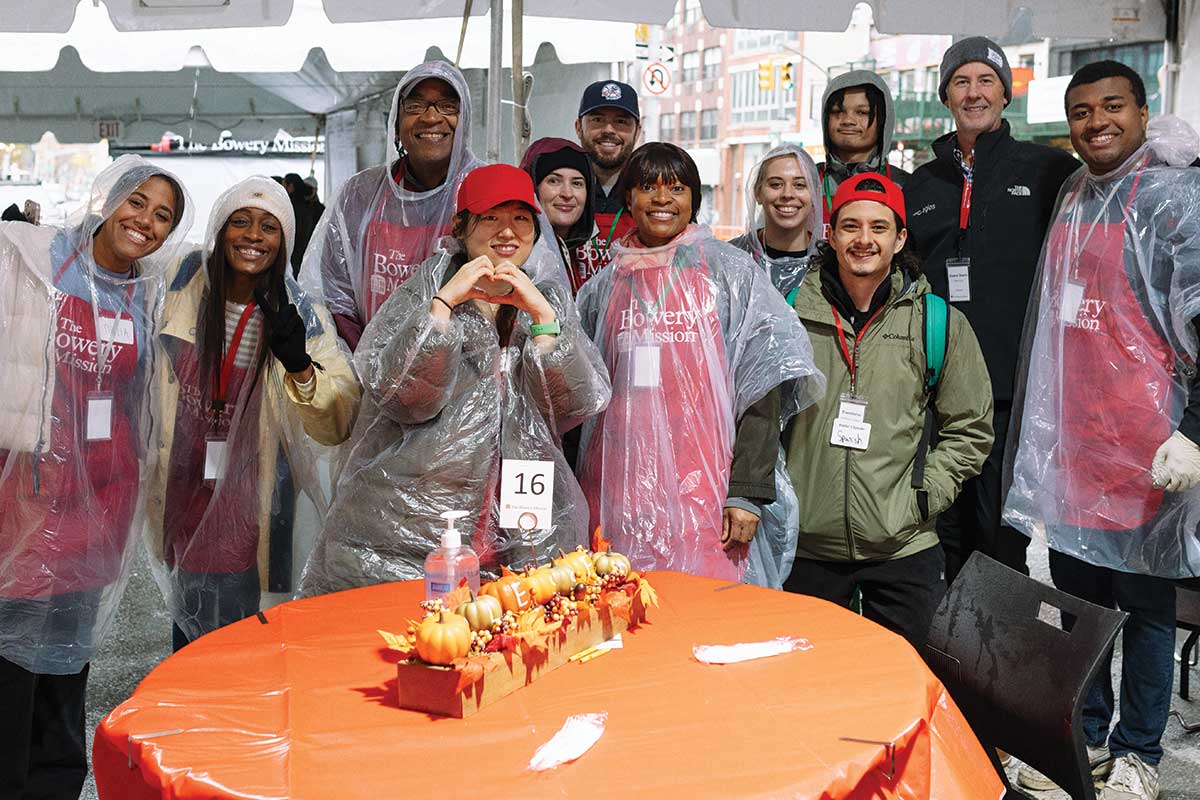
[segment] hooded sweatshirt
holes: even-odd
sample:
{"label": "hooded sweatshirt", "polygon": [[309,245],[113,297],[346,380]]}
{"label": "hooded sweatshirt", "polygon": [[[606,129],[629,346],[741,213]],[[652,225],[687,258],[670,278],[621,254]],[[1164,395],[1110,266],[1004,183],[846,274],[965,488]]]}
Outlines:
{"label": "hooded sweatshirt", "polygon": [[[314,233],[305,260],[317,262],[302,271],[305,276],[320,276],[320,293],[325,297],[341,337],[354,350],[365,326],[392,292],[409,278],[433,251],[440,236],[448,232],[459,184],[469,171],[483,163],[468,149],[472,112],[469,90],[461,71],[448,63],[436,61],[423,64],[406,73],[395,90],[388,122],[390,163],[373,166],[349,178],[331,203]],[[396,156],[395,140],[401,100],[415,84],[432,77],[447,82],[459,96],[460,109],[447,176],[441,185],[423,191],[405,183],[407,156]]]}
{"label": "hooded sweatshirt", "polygon": [[[894,104],[890,89],[883,79],[875,73],[867,70],[854,70],[831,79],[822,98],[822,123],[823,139],[826,151],[826,161],[819,166],[819,174],[822,181],[821,190],[825,221],[829,219],[832,199],[840,183],[850,177],[863,172],[881,172],[900,186],[904,185],[909,173],[887,163],[886,155],[891,152],[895,122]],[[877,112],[876,125],[879,136],[876,151],[862,163],[846,164],[835,153],[829,135],[830,97],[841,89],[871,85],[879,89],[883,96],[885,106]]]}
{"label": "hooded sweatshirt", "polygon": [[591,241],[598,231],[594,219],[594,180],[590,162],[584,150],[577,144],[568,140],[554,137],[544,137],[530,144],[519,167],[529,173],[535,184],[535,193],[538,182],[538,164],[543,157],[566,149],[574,151],[581,155],[580,165],[584,168],[584,178],[587,189],[583,211],[576,223],[572,226],[565,237],[557,237],[565,260],[572,293],[577,294],[584,283],[603,267],[596,248],[590,246]]}
{"label": "hooded sweatshirt", "polygon": [[[731,240],[731,244],[749,253],[759,265],[767,269],[776,288],[786,297],[800,285],[808,268],[810,257],[816,250],[818,242],[825,239],[820,206],[820,187],[817,169],[811,157],[799,145],[785,144],[769,150],[749,173],[745,186],[746,202],[746,233]],[[781,252],[767,246],[763,234],[764,216],[755,193],[761,172],[767,163],[777,158],[792,156],[799,163],[807,185],[809,197],[805,223],[811,235],[807,249],[801,252]]]}

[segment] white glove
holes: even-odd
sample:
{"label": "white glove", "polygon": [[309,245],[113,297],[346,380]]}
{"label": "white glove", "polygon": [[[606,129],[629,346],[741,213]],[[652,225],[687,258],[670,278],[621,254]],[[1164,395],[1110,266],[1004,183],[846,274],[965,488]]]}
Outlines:
{"label": "white glove", "polygon": [[1200,447],[1177,430],[1157,450],[1152,463],[1151,476],[1155,487],[1174,492],[1187,491],[1200,484]]}

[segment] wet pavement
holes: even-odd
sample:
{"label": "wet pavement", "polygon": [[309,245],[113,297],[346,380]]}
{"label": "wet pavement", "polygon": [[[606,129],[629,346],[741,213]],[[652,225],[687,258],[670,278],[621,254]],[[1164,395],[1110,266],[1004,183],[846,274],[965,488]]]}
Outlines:
{"label": "wet pavement", "polygon": [[[170,622],[157,587],[143,557],[137,564],[120,607],[112,634],[92,665],[89,684],[88,705],[89,744],[91,734],[105,715],[129,696],[140,681],[155,665],[170,654]],[[1200,800],[1200,733],[1185,734],[1176,720],[1168,722],[1163,744],[1167,753],[1161,765],[1161,800]],[[1200,722],[1200,670],[1192,667],[1192,702],[1184,701],[1174,693],[1171,706],[1192,722]],[[1034,542],[1030,550],[1030,560],[1034,576],[1048,583],[1049,577],[1045,549]],[[1067,794],[1060,792],[1031,793],[1041,800],[1066,800]],[[92,800],[98,796],[90,776],[83,797]],[[1118,640],[1117,666],[1120,661]],[[1119,674],[1113,678],[1119,686]]]}

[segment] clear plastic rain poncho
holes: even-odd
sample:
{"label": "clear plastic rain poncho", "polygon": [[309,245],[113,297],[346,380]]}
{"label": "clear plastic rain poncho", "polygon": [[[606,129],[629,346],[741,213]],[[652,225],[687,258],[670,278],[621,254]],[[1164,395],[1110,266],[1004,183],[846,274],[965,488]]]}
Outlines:
{"label": "clear plastic rain poncho", "polygon": [[231,622],[256,613],[264,604],[261,592],[280,593],[285,599],[297,590],[300,574],[328,507],[327,492],[320,481],[332,448],[349,437],[361,393],[345,345],[340,342],[327,309],[286,276],[286,290],[305,327],[306,351],[315,364],[313,395],[305,401],[269,349],[262,310],[218,300],[225,305],[220,405],[216,405],[218,369],[204,351],[208,304],[213,302],[207,265],[228,215],[210,221],[204,248],[188,255],[168,286],[163,327],[157,339],[162,366],[158,390],[159,458],[150,487],[146,529],[151,562],[173,619],[189,641]]}
{"label": "clear plastic rain poncho", "polygon": [[1193,322],[1200,312],[1200,169],[1167,167],[1150,140],[1115,171],[1096,177],[1083,167],[1063,186],[1042,258],[1023,344],[1023,414],[1019,431],[1009,438],[1012,483],[1003,512],[1006,521],[1029,535],[1046,535],[1052,548],[1102,567],[1174,578],[1200,575],[1200,488],[1175,494],[1154,488],[1150,468],[1157,449],[1178,427],[1196,369],[1197,337]]}
{"label": "clear plastic rain poncho", "polygon": [[47,674],[76,674],[90,661],[110,626],[125,585],[143,515],[145,468],[154,455],[151,404],[156,365],[150,343],[162,300],[163,276],[191,226],[191,204],[176,178],[176,224],[157,249],[135,262],[131,278],[113,273],[95,264],[92,245],[96,236],[128,237],[155,227],[136,221],[145,199],[128,200],[150,177],[170,174],[138,157],[129,155],[118,159],[97,176],[86,206],[63,228],[14,223],[0,224],[0,368],[5,388],[0,397],[0,656],[30,671]]}
{"label": "clear plastic rain poncho", "polygon": [[[449,509],[469,512],[461,528],[479,556],[483,572],[494,575],[500,565],[522,565],[536,559],[539,563],[588,541],[587,503],[558,445],[561,435],[605,407],[612,391],[597,349],[583,333],[559,255],[545,242],[554,238],[543,215],[541,236],[523,267],[557,313],[561,328],[553,350],[544,354],[529,336],[530,316],[519,311],[508,346],[501,349],[495,325],[470,302],[458,306],[448,324],[437,321],[429,314],[433,296],[467,260],[457,239],[447,238],[413,277],[393,294],[365,333],[354,359],[365,390],[363,402],[329,517],[304,575],[303,594],[312,595],[370,584],[422,577],[425,557],[437,546],[446,522],[438,516]],[[501,459],[546,460],[554,461],[553,523],[547,528],[528,532],[500,527],[498,497]]]}
{"label": "clear plastic rain poncho", "polygon": [[[804,149],[794,144],[784,144],[771,149],[752,168],[745,183],[746,203],[746,233],[731,240],[731,244],[749,253],[758,264],[768,269],[772,283],[786,297],[800,286],[807,271],[810,258],[825,235],[819,204],[820,181],[815,163]],[[805,225],[811,235],[805,255],[774,258],[767,255],[760,234],[765,225],[764,214],[756,196],[760,176],[766,164],[776,158],[789,156],[795,158],[801,167],[809,193],[809,206]]]}
{"label": "clear plastic rain poncho", "polygon": [[732,580],[748,578],[761,583],[781,583],[788,573],[798,534],[794,492],[779,460],[775,468],[776,502],[784,506],[777,516],[792,523],[774,525],[764,516],[751,547],[721,550],[722,512],[727,495],[737,421],[751,405],[782,384],[781,422],[785,423],[824,394],[825,378],[815,367],[809,339],[797,316],[771,284],[767,276],[744,252],[715,239],[707,227],[691,226],[664,247],[642,248],[633,232],[614,245],[611,265],[586,284],[578,299],[583,326],[594,337],[612,377],[613,398],[605,413],[584,425],[579,472],[593,518],[617,551],[627,554],[636,569],[668,569]]}
{"label": "clear plastic rain poncho", "polygon": [[[448,233],[458,187],[468,171],[483,163],[468,150],[472,120],[472,108],[468,86],[460,70],[445,62],[427,62],[407,72],[396,88],[388,120],[389,162],[366,169],[349,178],[327,208],[310,241],[302,270],[306,283],[319,279],[328,309],[356,336],[369,322],[391,293],[414,273],[434,250],[439,238]],[[398,154],[394,147],[401,100],[412,87],[428,78],[440,79],[453,87],[460,97],[460,110],[447,177],[441,186],[417,193],[406,188],[394,178],[393,167]]]}

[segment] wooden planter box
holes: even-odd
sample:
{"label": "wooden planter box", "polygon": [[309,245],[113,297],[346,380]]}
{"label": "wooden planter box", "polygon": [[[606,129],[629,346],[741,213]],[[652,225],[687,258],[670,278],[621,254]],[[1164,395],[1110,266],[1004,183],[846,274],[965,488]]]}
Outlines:
{"label": "wooden planter box", "polygon": [[[398,701],[402,708],[457,718],[468,717],[494,702],[531,683],[539,677],[568,662],[571,656],[607,640],[629,628],[631,623],[603,608],[583,610],[567,627],[565,633],[552,637],[546,652],[516,650],[511,653],[494,653],[490,656],[499,666],[459,693],[457,689],[461,672],[453,668],[430,665],[415,660],[398,663]],[[645,608],[635,599],[632,604],[632,621],[635,625],[645,620]]]}

